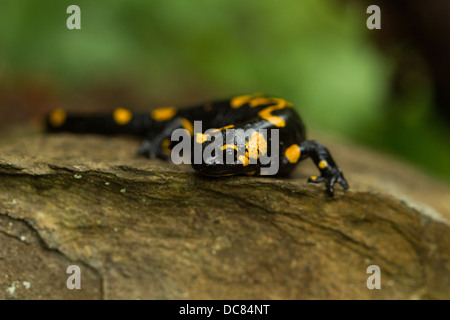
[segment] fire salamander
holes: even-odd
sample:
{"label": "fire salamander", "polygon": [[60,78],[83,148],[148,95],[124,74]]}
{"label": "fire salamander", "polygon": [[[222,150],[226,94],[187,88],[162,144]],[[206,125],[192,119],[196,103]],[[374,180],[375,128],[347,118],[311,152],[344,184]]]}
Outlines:
{"label": "fire salamander", "polygon": [[[46,119],[47,132],[62,132],[112,134],[131,134],[145,138],[137,153],[152,158],[171,159],[171,152],[178,143],[171,140],[172,134],[176,129],[184,129],[189,133],[194,152],[198,146],[204,159],[200,162],[191,161],[193,169],[202,174],[210,176],[223,176],[241,174],[256,175],[265,174],[261,171],[265,166],[260,160],[264,155],[273,153],[272,136],[262,135],[263,131],[269,132],[273,129],[278,129],[277,154],[274,158],[278,164],[277,175],[288,175],[301,160],[311,158],[320,171],[320,176],[311,176],[308,181],[314,183],[325,183],[328,194],[333,197],[335,183],[340,184],[345,190],[349,188],[348,183],[326,147],[317,141],[306,140],[304,125],[290,102],[280,98],[266,96],[258,94],[236,96],[230,99],[212,102],[188,108],[180,108],[170,107],[154,109],[149,112],[133,112],[124,108],[118,108],[111,114],[71,114],[59,109],[52,111]],[[225,139],[228,129],[243,130],[253,129],[253,134],[242,139],[236,134],[231,143]],[[203,152],[208,148],[217,147],[224,154],[220,156],[234,158],[234,162],[215,161],[218,155],[212,152],[210,157],[205,157]],[[194,121],[200,121],[203,129],[214,129],[204,132],[194,132]],[[212,133],[222,135],[222,139],[211,138]],[[238,146],[245,146],[244,152],[238,152]]]}

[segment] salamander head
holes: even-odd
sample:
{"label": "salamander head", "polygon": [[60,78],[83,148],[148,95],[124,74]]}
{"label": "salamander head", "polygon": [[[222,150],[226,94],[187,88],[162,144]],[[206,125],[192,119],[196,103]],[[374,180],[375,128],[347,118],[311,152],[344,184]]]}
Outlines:
{"label": "salamander head", "polygon": [[[193,142],[198,145],[194,147],[194,153],[198,150],[201,154],[201,159],[201,163],[196,163],[194,156],[192,156],[192,165],[193,169],[202,174],[210,176],[225,176],[243,174],[254,169],[250,169],[248,165],[249,164],[248,159],[245,155],[239,155],[238,148],[235,144],[223,144],[221,140],[215,141],[217,140],[208,141],[203,135],[201,136]],[[244,154],[245,150],[240,152]],[[200,159],[198,155],[196,160]]]}

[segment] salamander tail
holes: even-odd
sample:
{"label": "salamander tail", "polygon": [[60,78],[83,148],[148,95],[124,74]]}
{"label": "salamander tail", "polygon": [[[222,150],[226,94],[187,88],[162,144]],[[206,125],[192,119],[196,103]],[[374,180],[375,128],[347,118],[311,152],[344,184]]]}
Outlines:
{"label": "salamander tail", "polygon": [[139,113],[141,114],[133,114],[130,110],[119,108],[108,114],[101,114],[97,113],[89,114],[82,114],[68,113],[61,109],[56,109],[49,113],[46,118],[46,128],[48,132],[62,132],[85,133],[112,134],[123,134],[144,135],[150,124],[151,119],[149,114]]}

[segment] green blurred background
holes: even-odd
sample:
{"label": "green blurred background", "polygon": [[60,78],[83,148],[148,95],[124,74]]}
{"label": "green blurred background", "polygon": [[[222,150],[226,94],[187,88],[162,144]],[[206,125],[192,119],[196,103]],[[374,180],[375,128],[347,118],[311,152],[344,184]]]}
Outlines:
{"label": "green blurred background", "polygon": [[[41,117],[54,106],[85,111],[110,110],[118,106],[141,109],[170,105],[186,105],[243,93],[261,92],[284,97],[293,102],[307,125],[330,134],[342,136],[402,157],[431,173],[450,181],[450,136],[447,100],[435,99],[442,94],[442,82],[437,82],[429,52],[423,53],[421,39],[409,35],[404,20],[396,21],[395,8],[379,0],[382,16],[382,30],[367,30],[366,23],[368,6],[377,2],[325,0],[151,0],[67,1],[1,0],[0,7],[0,122],[3,131]],[[73,3],[81,7],[81,30],[67,30],[67,7]],[[415,20],[416,29],[433,33],[428,24],[441,30],[442,26],[430,20],[438,18],[432,15],[426,20]],[[443,31],[444,39],[436,39],[436,46],[448,44],[449,28]],[[439,85],[441,92],[435,93]]]}

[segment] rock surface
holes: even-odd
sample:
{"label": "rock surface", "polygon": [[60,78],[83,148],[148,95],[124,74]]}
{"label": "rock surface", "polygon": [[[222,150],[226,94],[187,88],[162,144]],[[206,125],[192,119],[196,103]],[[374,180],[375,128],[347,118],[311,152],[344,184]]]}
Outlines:
{"label": "rock surface", "polygon": [[[306,178],[318,172],[308,160],[301,164],[291,178],[234,177],[214,179],[198,176],[189,168],[135,156],[139,141],[125,137],[113,137],[35,134],[0,140],[0,299],[348,299],[450,299],[450,188],[396,160],[340,141],[320,139],[330,149],[349,181],[351,189],[345,193],[339,189],[334,198],[328,198],[323,187],[306,183]],[[375,264],[381,269],[381,290],[368,290],[366,268]],[[66,268],[77,264],[81,271],[81,290],[68,290]]]}

